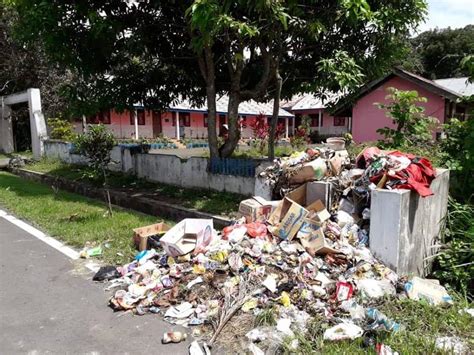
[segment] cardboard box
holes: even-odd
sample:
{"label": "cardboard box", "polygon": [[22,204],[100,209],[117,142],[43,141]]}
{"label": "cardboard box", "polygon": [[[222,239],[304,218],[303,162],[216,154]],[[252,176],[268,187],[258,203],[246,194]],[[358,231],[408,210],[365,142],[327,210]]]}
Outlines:
{"label": "cardboard box", "polygon": [[330,214],[325,207],[321,200],[317,200],[311,204],[307,207],[308,211],[310,211],[310,219],[314,219],[318,222],[323,222],[329,219],[331,215]]}
{"label": "cardboard box", "polygon": [[332,189],[332,185],[327,182],[314,181],[316,182],[308,182],[292,191],[287,194],[286,197],[305,207],[310,205],[316,201],[321,200],[326,208],[326,209],[331,210],[332,200],[331,195]]}
{"label": "cardboard box", "polygon": [[141,252],[142,251],[147,249],[148,237],[155,235],[163,234],[168,231],[172,227],[162,222],[138,228],[133,229],[134,234],[133,238],[135,246],[136,244]]}
{"label": "cardboard box", "polygon": [[338,253],[340,252],[332,248],[327,241],[322,230],[321,226],[318,222],[312,221],[307,219],[301,229],[303,230],[298,233],[301,243],[306,250],[310,255],[334,253]]}
{"label": "cardboard box", "polygon": [[213,237],[213,219],[184,219],[169,230],[160,240],[160,242],[167,254],[173,257],[189,253],[196,249],[202,250],[210,243]]}
{"label": "cardboard box", "polygon": [[302,225],[309,211],[297,203],[285,197],[272,213],[268,221],[274,226],[271,228],[271,232],[283,239],[287,239],[291,240],[296,234]]}
{"label": "cardboard box", "polygon": [[281,201],[268,201],[264,198],[257,196],[252,197],[252,198],[241,201],[239,207],[239,213],[246,218],[246,222],[248,223],[257,221],[261,222],[265,222],[268,218],[273,210]]}

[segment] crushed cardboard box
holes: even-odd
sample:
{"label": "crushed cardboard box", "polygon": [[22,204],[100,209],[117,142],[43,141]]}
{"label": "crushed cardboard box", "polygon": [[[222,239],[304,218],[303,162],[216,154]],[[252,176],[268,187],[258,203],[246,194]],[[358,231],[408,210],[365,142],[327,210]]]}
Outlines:
{"label": "crushed cardboard box", "polygon": [[156,235],[161,235],[170,230],[170,226],[162,222],[150,225],[133,229],[134,235],[133,237],[134,243],[138,248],[140,252],[147,249],[148,241],[148,237]]}
{"label": "crushed cardboard box", "polygon": [[211,241],[213,237],[213,219],[189,219],[191,218],[183,220],[170,229],[160,240],[160,242],[167,254],[174,257],[186,254],[194,251],[196,253],[202,252]]}
{"label": "crushed cardboard box", "polygon": [[269,201],[259,196],[253,196],[252,198],[241,201],[239,207],[239,213],[246,218],[246,223],[255,222],[265,222],[269,216],[276,207],[281,201]]}

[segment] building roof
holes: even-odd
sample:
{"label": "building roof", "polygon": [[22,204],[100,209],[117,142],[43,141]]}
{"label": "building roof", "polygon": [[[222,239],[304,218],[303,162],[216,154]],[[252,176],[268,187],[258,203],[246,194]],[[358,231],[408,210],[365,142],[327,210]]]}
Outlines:
{"label": "building roof", "polygon": [[295,111],[314,109],[322,109],[326,108],[330,104],[336,102],[340,94],[331,94],[326,94],[326,98],[321,97],[313,94],[300,94],[293,96],[290,100],[286,100],[281,102],[281,107],[282,107],[288,110]]}
{"label": "building roof", "polygon": [[461,78],[452,78],[440,79],[434,80],[435,83],[445,88],[462,96],[469,96],[474,95],[474,83],[470,82],[466,76]]}
{"label": "building roof", "polygon": [[[360,98],[395,76],[397,76],[424,88],[433,93],[454,101],[461,98],[466,95],[460,89],[460,85],[455,78],[451,79],[431,80],[399,68],[394,68],[392,72],[378,79],[372,81],[360,87],[358,91],[355,94],[349,95],[341,100],[335,107],[333,114],[338,115],[342,114],[355,102]],[[472,83],[464,90],[468,93],[472,89]]]}
{"label": "building roof", "polygon": [[[248,100],[250,101],[241,102],[239,106],[239,115],[258,115],[262,114],[267,116],[271,116],[273,112],[273,100],[266,103],[260,103],[253,100]],[[195,106],[191,104],[188,100],[181,100],[176,103],[170,105],[169,109],[172,111],[192,111],[207,112],[207,107],[206,103],[201,106]],[[216,109],[218,114],[227,114],[228,108],[228,103],[229,99],[227,95],[224,95],[217,99],[216,104]],[[294,115],[280,107],[279,113],[279,117],[292,117]]]}

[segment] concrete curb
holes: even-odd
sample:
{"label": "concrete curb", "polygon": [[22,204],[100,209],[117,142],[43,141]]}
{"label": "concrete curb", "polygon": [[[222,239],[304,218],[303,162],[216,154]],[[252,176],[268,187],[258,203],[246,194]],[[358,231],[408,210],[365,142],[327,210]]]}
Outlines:
{"label": "concrete curb", "polygon": [[[185,208],[180,206],[142,196],[138,194],[132,196],[124,192],[111,189],[110,196],[112,204],[125,208],[135,210],[150,215],[173,219],[178,221],[185,218],[196,218],[213,219],[216,228],[222,228],[230,224],[231,220],[225,217]],[[64,190],[102,201],[104,201],[105,193],[104,189],[95,187],[85,183],[71,180],[60,177],[55,177],[50,175],[21,168],[10,168],[9,171],[16,175],[28,180],[56,186],[60,189]]]}

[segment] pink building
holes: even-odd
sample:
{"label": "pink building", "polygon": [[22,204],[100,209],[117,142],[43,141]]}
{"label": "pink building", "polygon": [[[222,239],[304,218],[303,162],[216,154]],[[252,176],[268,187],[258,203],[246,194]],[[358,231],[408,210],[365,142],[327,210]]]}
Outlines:
{"label": "pink building", "polygon": [[[117,138],[153,138],[163,135],[170,138],[207,138],[207,106],[198,107],[191,105],[186,99],[170,106],[168,110],[164,112],[146,109],[142,106],[136,105],[134,111],[126,111],[122,113],[112,110],[99,113],[86,119],[87,124],[96,124],[101,123],[107,126]],[[240,104],[239,109],[241,138],[252,138],[252,131],[249,124],[253,120],[271,117],[273,109],[272,102],[266,103],[258,103],[254,101],[247,101]],[[217,99],[217,125],[219,134],[224,124],[228,124],[227,110],[228,100],[227,95]],[[294,115],[283,109],[279,110],[279,122],[285,125],[285,136],[290,135],[293,131],[293,121]],[[75,128],[78,132],[82,129],[81,122],[76,122]]]}
{"label": "pink building", "polygon": [[386,115],[385,111],[378,108],[376,103],[387,103],[388,88],[393,87],[400,90],[416,90],[421,97],[426,97],[427,102],[418,104],[425,107],[425,114],[437,118],[441,124],[446,122],[449,118],[457,116],[462,118],[466,117],[467,106],[456,103],[460,98],[474,94],[474,86],[468,83],[466,78],[441,79],[433,81],[397,68],[391,73],[362,87],[355,97],[349,97],[335,109],[335,114],[339,116],[352,116],[352,135],[355,142],[375,141],[383,137],[375,131],[380,128],[386,127],[393,127],[393,123]]}
{"label": "pink building", "polygon": [[333,116],[326,108],[330,101],[336,100],[336,96],[327,102],[311,94],[305,94],[303,95],[297,95],[288,101],[282,102],[281,106],[288,111],[294,114],[295,125],[293,126],[298,127],[301,123],[303,116],[308,116],[310,119],[311,127],[311,131],[317,131],[322,135],[339,136],[351,131],[351,118],[343,116]]}

